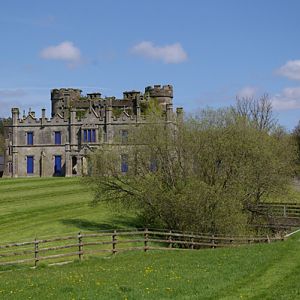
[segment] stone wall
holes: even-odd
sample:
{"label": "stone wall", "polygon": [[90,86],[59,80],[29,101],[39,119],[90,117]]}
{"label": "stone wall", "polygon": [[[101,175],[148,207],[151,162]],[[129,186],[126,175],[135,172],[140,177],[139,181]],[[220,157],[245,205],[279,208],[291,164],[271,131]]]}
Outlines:
{"label": "stone wall", "polygon": [[[52,104],[55,104],[49,120],[46,116],[46,112],[43,108],[41,118],[36,118],[34,112],[29,112],[27,116],[20,117],[18,108],[12,108],[12,125],[7,127],[6,143],[6,148],[4,160],[4,176],[9,177],[40,176],[54,176],[55,156],[61,156],[62,176],[72,176],[81,175],[84,171],[86,162],[86,158],[90,151],[105,143],[112,144],[116,144],[121,143],[121,131],[130,129],[131,125],[142,124],[147,124],[147,118],[141,115],[139,108],[139,102],[143,97],[139,91],[124,92],[124,99],[119,100],[115,99],[98,99],[102,96],[97,92],[88,97],[105,103],[98,111],[90,104],[78,118],[77,114],[79,107],[73,107],[66,109],[65,105],[70,101],[80,101],[81,91],[76,89],[61,89],[59,90],[52,90],[51,95]],[[172,101],[173,91],[171,86],[155,86],[153,89],[159,97],[163,98],[167,97],[169,103],[165,103],[166,117],[166,122],[174,121],[176,116],[173,111]],[[114,107],[123,107],[119,104],[136,105],[136,109],[129,114],[125,106],[116,117],[113,113]],[[95,130],[96,136],[95,141],[84,141],[84,130]],[[27,158],[33,156],[34,168],[33,174],[27,174]],[[61,132],[61,145],[55,145],[55,131]],[[27,145],[27,137],[28,133],[33,133],[33,145]],[[177,116],[182,118],[182,110],[177,109]],[[67,115],[60,110],[60,106],[67,112]]]}

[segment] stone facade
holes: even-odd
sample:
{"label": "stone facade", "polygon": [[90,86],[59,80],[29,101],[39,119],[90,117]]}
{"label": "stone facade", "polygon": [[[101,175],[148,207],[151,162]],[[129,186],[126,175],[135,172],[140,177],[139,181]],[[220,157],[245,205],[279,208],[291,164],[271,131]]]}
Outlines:
{"label": "stone facade", "polygon": [[51,118],[47,118],[45,109],[42,110],[41,118],[36,118],[35,113],[30,111],[20,119],[19,108],[12,108],[12,123],[6,127],[5,139],[6,147],[4,159],[4,177],[46,176],[79,176],[86,172],[86,159],[89,153],[103,144],[121,143],[128,133],[128,128],[135,124],[148,124],[144,111],[151,99],[155,99],[165,112],[166,122],[173,122],[176,117],[182,117],[182,109],[178,108],[174,114],[173,109],[173,88],[169,85],[163,86],[157,85],[153,87],[146,87],[144,93],[133,91],[123,92],[123,99],[117,99],[113,97],[102,98],[100,93],[94,93],[83,96],[80,89],[52,89],[51,94],[52,109]]}

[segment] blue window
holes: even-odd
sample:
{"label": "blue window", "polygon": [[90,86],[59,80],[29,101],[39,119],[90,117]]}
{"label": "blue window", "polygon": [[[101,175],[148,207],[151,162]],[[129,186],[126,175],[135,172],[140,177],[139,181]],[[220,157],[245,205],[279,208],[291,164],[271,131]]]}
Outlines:
{"label": "blue window", "polygon": [[88,137],[87,130],[84,130],[84,142],[87,142],[88,141]]}
{"label": "blue window", "polygon": [[128,141],[128,130],[121,130],[121,142],[122,144],[126,144]]}
{"label": "blue window", "polygon": [[150,171],[152,172],[156,172],[158,168],[157,160],[153,158],[153,159],[150,160]]}
{"label": "blue window", "polygon": [[126,173],[128,172],[128,155],[126,154],[122,154],[121,157],[121,172]]}
{"label": "blue window", "polygon": [[27,132],[27,145],[33,145],[33,132]]}
{"label": "blue window", "polygon": [[61,156],[56,155],[55,157],[54,170],[54,174],[57,175],[61,175],[62,172],[61,159],[62,161]]}
{"label": "blue window", "polygon": [[83,140],[85,142],[96,142],[96,130],[94,129],[84,129]]}
{"label": "blue window", "polygon": [[55,145],[61,145],[61,132],[59,131],[55,131]]}
{"label": "blue window", "polygon": [[32,156],[27,156],[27,174],[33,174],[34,172],[34,157]]}
{"label": "blue window", "polygon": [[92,142],[96,142],[96,131],[97,130],[93,129],[91,131],[91,140]]}

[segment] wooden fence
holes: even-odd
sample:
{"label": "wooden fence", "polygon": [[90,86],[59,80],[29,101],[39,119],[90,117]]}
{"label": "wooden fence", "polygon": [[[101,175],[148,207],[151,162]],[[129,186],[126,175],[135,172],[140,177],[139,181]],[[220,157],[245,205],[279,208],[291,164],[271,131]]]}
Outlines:
{"label": "wooden fence", "polygon": [[261,203],[263,204],[258,204],[256,207],[257,210],[262,213],[267,214],[273,217],[296,218],[300,218],[300,204],[296,203]]}
{"label": "wooden fence", "polygon": [[171,231],[142,229],[143,230],[132,230],[90,233],[79,233],[76,235],[65,236],[46,239],[35,239],[31,241],[16,243],[12,243],[4,245],[0,245],[0,266],[19,264],[31,264],[35,266],[41,261],[51,261],[56,263],[61,262],[68,257],[78,258],[80,260],[87,256],[103,253],[109,253],[114,254],[118,252],[137,250],[145,251],[154,250],[181,250],[206,248],[229,247],[255,243],[268,243],[280,240],[284,240],[284,237],[254,236],[253,237],[235,236],[223,236],[217,235],[184,233]]}

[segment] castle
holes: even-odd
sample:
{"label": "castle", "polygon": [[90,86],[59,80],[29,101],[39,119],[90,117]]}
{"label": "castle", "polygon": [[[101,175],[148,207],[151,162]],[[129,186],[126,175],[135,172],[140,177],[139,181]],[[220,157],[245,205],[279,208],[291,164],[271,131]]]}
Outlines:
{"label": "castle", "polygon": [[[87,158],[89,153],[103,144],[126,144],[129,132],[129,127],[136,124],[147,124],[147,118],[145,112],[151,99],[155,100],[164,112],[166,122],[172,122],[178,117],[182,117],[182,108],[177,108],[174,114],[173,109],[173,87],[169,85],[153,85],[145,88],[145,92],[133,91],[127,91],[123,93],[123,99],[117,99],[113,97],[102,97],[100,93],[91,93],[83,96],[81,90],[72,88],[52,89],[51,94],[51,101],[52,107],[51,118],[46,118],[46,110],[42,109],[41,118],[36,118],[35,113],[29,110],[28,114],[20,117],[19,108],[12,108],[12,123],[6,127],[3,177],[48,176],[79,176],[87,173]],[[127,161],[120,159],[120,171],[124,172],[128,171]]]}

